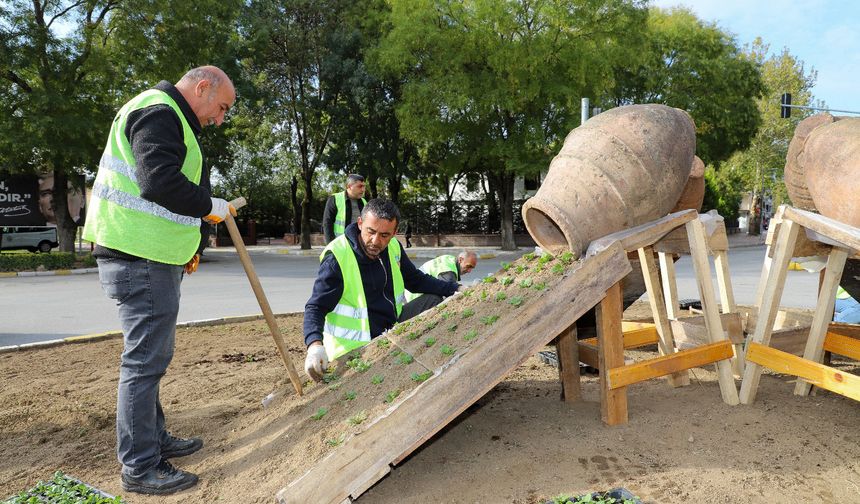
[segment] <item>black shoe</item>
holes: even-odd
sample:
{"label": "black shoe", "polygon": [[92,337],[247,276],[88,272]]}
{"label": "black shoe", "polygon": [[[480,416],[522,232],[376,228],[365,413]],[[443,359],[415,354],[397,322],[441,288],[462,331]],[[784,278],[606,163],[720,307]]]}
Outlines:
{"label": "black shoe", "polygon": [[189,439],[178,438],[168,434],[168,442],[161,446],[161,457],[165,459],[180,457],[189,455],[197,451],[203,447],[203,441],[199,438],[187,438]]}
{"label": "black shoe", "polygon": [[123,473],[121,477],[122,488],[126,491],[154,495],[160,495],[171,494],[194,486],[198,481],[198,476],[192,473],[180,470],[171,465],[167,460],[162,459],[159,464],[139,477],[133,477]]}

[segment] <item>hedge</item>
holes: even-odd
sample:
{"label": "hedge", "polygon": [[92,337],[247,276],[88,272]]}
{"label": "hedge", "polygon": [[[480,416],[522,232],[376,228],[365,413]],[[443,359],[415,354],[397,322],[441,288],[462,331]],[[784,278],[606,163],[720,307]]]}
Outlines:
{"label": "hedge", "polygon": [[87,268],[96,266],[96,260],[89,254],[76,255],[70,252],[55,252],[53,253],[29,254],[18,253],[8,254],[0,254],[0,271],[4,272],[17,271],[32,271],[39,270],[41,266],[46,270],[71,269],[76,266]]}

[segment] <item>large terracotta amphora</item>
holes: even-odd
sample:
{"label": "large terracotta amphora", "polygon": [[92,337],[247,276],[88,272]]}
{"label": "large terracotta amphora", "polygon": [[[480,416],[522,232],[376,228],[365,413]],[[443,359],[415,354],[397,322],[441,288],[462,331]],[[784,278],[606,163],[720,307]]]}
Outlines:
{"label": "large terracotta amphora", "polygon": [[695,128],[691,117],[685,111],[662,105],[648,104],[626,106],[612,109],[594,117],[569,133],[560,152],[552,161],[546,178],[535,195],[524,203],[522,210],[527,230],[542,249],[557,253],[569,250],[577,256],[581,255],[592,240],[623,229],[636,226],[666,215],[677,203],[688,179],[695,154]]}
{"label": "large terracotta amphora", "polygon": [[788,149],[784,171],[784,178],[788,194],[793,206],[806,210],[816,211],[816,206],[809,191],[804,168],[799,159],[804,150],[807,139],[812,131],[821,126],[830,124],[842,118],[827,113],[821,113],[806,118],[797,125]]}

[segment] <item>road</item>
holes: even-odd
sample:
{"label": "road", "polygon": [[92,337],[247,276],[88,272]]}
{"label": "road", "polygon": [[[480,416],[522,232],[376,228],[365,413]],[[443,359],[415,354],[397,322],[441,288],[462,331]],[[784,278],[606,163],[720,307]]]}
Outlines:
{"label": "road", "polygon": [[[96,273],[66,276],[0,278],[0,346],[48,340],[71,336],[117,330],[119,325],[115,303],[103,295]],[[236,253],[231,250],[221,249],[207,254],[198,272],[183,281],[179,322],[241,315],[260,314],[260,310]],[[317,269],[318,258],[282,254],[283,249],[271,248],[250,251],[253,262],[274,313],[302,311],[310,293]],[[740,304],[752,304],[764,255],[764,246],[730,250],[729,262],[736,301]],[[782,305],[794,307],[812,307],[815,302],[818,275],[804,272],[789,271]],[[676,262],[679,298],[699,298],[689,256]],[[500,253],[495,259],[480,260],[476,270],[463,279],[466,283],[496,271],[501,261],[513,261],[528,250],[522,249],[518,252]],[[414,261],[420,265],[426,258],[419,258]],[[433,249],[421,252],[428,255]]]}

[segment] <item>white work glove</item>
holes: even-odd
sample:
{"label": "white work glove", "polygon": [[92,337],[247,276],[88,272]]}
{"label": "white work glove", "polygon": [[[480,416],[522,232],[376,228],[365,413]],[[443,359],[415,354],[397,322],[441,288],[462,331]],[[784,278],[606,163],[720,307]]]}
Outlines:
{"label": "white work glove", "polygon": [[209,215],[206,216],[202,219],[211,224],[217,224],[224,221],[226,219],[228,212],[235,217],[237,214],[236,209],[227,201],[223,199],[211,197],[212,207]]}
{"label": "white work glove", "polygon": [[307,354],[305,362],[305,370],[310,377],[312,379],[317,382],[321,381],[329,363],[327,355],[324,346],[321,344],[313,344],[307,348]]}

